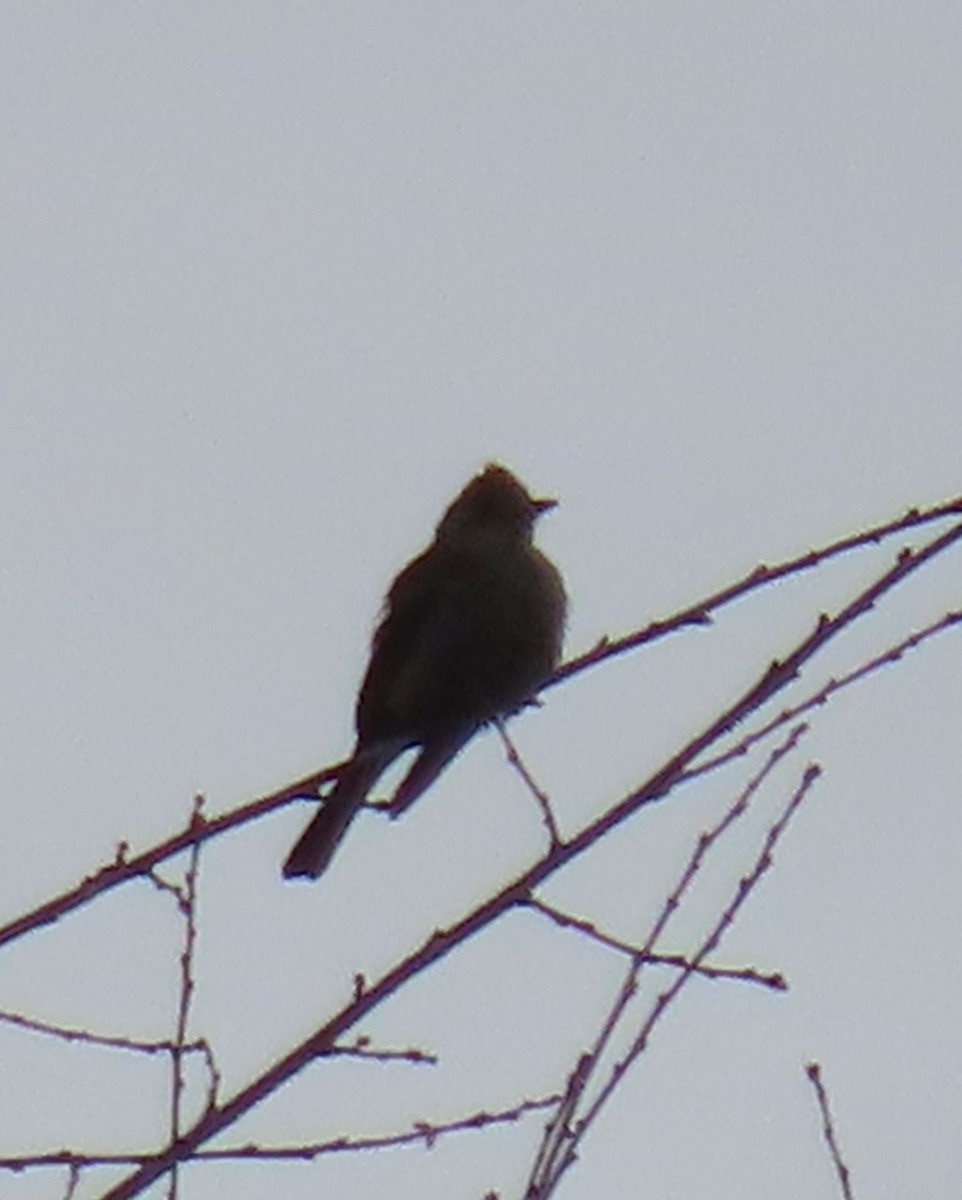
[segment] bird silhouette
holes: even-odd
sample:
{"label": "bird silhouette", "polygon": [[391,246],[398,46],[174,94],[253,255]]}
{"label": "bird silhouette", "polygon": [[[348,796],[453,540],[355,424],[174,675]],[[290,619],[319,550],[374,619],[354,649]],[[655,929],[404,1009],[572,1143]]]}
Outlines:
{"label": "bird silhouette", "polygon": [[440,520],[432,544],[402,570],[390,587],[356,705],[356,744],[352,755],[283,866],[284,877],[320,877],[377,779],[401,753],[416,746],[421,749],[388,806],[394,816],[401,814],[423,793],[483,724],[521,709],[551,674],[561,653],[567,600],[559,571],[533,544],[534,522],[557,501],[533,498],[510,470],[490,463],[452,502]]}

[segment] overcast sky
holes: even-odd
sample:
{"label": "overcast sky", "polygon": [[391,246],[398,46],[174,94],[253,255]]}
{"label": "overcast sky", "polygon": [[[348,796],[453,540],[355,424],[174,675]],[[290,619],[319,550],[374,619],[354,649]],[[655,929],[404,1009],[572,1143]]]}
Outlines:
{"label": "overcast sky", "polygon": [[[13,916],[110,860],[120,839],[143,848],[181,825],[197,790],[219,812],[338,759],[350,749],[353,698],[381,597],[394,572],[427,541],[443,507],[477,468],[496,457],[560,503],[539,536],[569,581],[571,654],[668,613],[753,568],[962,491],[962,9],[950,3],[373,3],[6,3],[0,11],[0,519],[2,523],[0,747],[0,905]],[[701,1200],[837,1197],[802,1064],[821,1060],[859,1196],[928,1198],[957,1194],[962,1180],[960,990],[960,639],[949,634],[825,711],[743,846],[725,851],[702,896],[709,914],[724,903],[766,825],[810,758],[826,771],[717,961],[786,973],[787,996],[729,982],[693,985],[585,1149],[561,1196]],[[329,875],[314,888],[281,883],[278,868],[307,811],[289,810],[220,841],[205,855],[195,1031],[216,1041],[229,1095],[317,1024],[361,970],[373,976],[524,866],[541,848],[539,821],[493,735],[478,740],[402,824],[362,820]],[[589,1038],[620,978],[616,961],[528,916],[509,919],[364,1025],[379,1044],[436,1050],[439,1069],[363,1064],[311,1068],[231,1135],[274,1142],[404,1128],[555,1091]],[[891,562],[901,541],[738,604],[716,622],[573,681],[512,727],[522,752],[570,830],[624,794],[762,669]],[[4,952],[0,1007],[102,1031],[168,1037],[174,1014],[178,928],[167,899],[141,883]],[[163,1067],[0,1028],[0,1151],[149,1147],[164,1129]],[[193,1170],[184,1196],[516,1196],[537,1140],[538,1118],[508,1132],[459,1134],[438,1146],[307,1165]],[[640,818],[552,886],[553,899],[630,937],[647,927],[697,832],[737,793],[745,767]],[[960,603],[959,551],[881,608],[802,682],[804,691]],[[53,1177],[0,1175],[0,1198],[59,1195]]]}

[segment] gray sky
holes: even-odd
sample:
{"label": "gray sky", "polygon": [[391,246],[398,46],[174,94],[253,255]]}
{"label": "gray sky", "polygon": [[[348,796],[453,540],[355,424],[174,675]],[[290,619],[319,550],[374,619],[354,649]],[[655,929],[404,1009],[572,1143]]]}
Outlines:
{"label": "gray sky", "polygon": [[[0,518],[6,567],[0,587],[0,785],[8,833],[0,847],[2,911],[19,913],[108,860],[122,837],[142,848],[181,824],[195,790],[225,809],[337,759],[349,749],[353,698],[382,591],[471,473],[494,457],[561,502],[540,539],[565,572],[572,598],[569,652],[643,624],[752,568],[960,491],[960,313],[962,309],[962,11],[947,3],[600,3],[584,4],[7,4],[0,13],[0,304]],[[858,1192],[867,1197],[942,1197],[959,1191],[962,1046],[959,1031],[959,640],[950,635],[822,713],[794,768],[817,756],[827,771],[717,961],[786,972],[787,997],[729,983],[693,986],[586,1148],[565,1197],[836,1196],[802,1063],[822,1061]],[[244,1083],[349,992],[353,970],[376,973],[538,853],[538,819],[491,736],[477,742],[401,825],[367,819],[317,889],[282,885],[277,867],[306,815],[292,810],[217,843],[205,860],[196,1029],[218,1042],[228,1091]],[[618,978],[617,963],[532,919],[517,917],[483,938],[364,1027],[381,1043],[438,1050],[441,1069],[339,1064],[303,1075],[235,1134],[275,1141],[397,1128],[555,1090],[588,1038]],[[716,623],[581,678],[513,726],[522,753],[572,829],[647,775],[686,734],[892,559],[893,546],[739,604]],[[0,1006],[106,1031],[165,1037],[173,1020],[178,930],[164,899],[141,884],[4,953]],[[19,1091],[0,1098],[1,1153],[39,1145],[102,1148],[146,1144],[163,1127],[163,1070],[0,1030],[0,1059]],[[460,1135],[437,1147],[319,1165],[193,1171],[187,1195],[343,1195],[514,1196],[536,1138],[537,1121],[507,1132]],[[630,935],[650,919],[697,831],[737,792],[741,771],[642,818],[552,886],[553,899]],[[959,552],[883,607],[814,670],[810,683],[858,662],[959,602]],[[752,858],[747,839],[703,883],[705,911],[716,909]],[[51,1195],[51,1180],[0,1177],[0,1196]],[[788,772],[775,786],[755,836],[797,778]]]}

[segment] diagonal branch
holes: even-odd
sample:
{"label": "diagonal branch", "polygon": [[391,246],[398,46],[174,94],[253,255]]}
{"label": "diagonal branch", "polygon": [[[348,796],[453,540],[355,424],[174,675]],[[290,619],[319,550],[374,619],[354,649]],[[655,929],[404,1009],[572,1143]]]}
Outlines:
{"label": "diagonal branch", "polygon": [[166,840],[131,858],[120,852],[115,861],[83,879],[80,883],[25,914],[0,927],[0,947],[36,929],[55,922],[68,913],[88,903],[100,895],[124,883],[147,874],[161,862],[229,829],[268,814],[297,798],[302,798],[336,775],[339,769],[338,765],[305,777],[277,791],[231,811],[210,819],[191,819],[183,829]]}
{"label": "diagonal branch", "polygon": [[585,669],[654,641],[686,627],[711,623],[711,614],[752,592],[788,576],[810,570],[835,557],[870,544],[878,544],[886,537],[945,518],[962,514],[962,496],[924,510],[910,508],[903,517],[880,524],[772,566],[760,564],[737,581],[688,606],[670,617],[654,620],[645,628],[614,640],[603,638],[596,647],[561,666],[545,687],[550,687]]}
{"label": "diagonal branch", "polygon": [[629,794],[570,839],[560,843],[483,904],[446,929],[440,929],[310,1036],[237,1094],[208,1112],[175,1143],[143,1162],[143,1166],[104,1195],[103,1200],[129,1200],[253,1108],[317,1058],[330,1053],[341,1036],[400,989],[410,979],[446,957],[468,939],[526,900],[544,881],[596,843],[598,839],[649,804],[665,797],[694,758],[795,679],[804,666],[824,645],[873,608],[879,599],[940,553],[962,539],[962,523],[958,523],[919,550],[903,549],[894,565],[832,618],[823,614],[811,634],[803,640],[782,660],[771,663],[759,680],[666,763],[643,786]]}
{"label": "diagonal branch", "polygon": [[[644,629],[615,640],[606,638],[590,651],[563,664],[544,687],[550,688],[585,670],[683,628],[709,623],[712,613],[744,595],[794,573],[809,570],[830,559],[901,532],[962,513],[962,496],[925,509],[911,509],[903,516],[875,526],[773,566],[759,565],[740,580],[695,602],[668,618],[657,619]],[[320,785],[335,778],[343,764],[336,764],[201,824],[193,823],[164,841],[135,856],[126,858],[125,847],[116,860],[83,879],[80,883],[0,927],[0,948],[35,929],[51,924],[104,893],[145,874],[161,862],[184,851],[199,842],[269,814],[299,798],[316,792]]]}

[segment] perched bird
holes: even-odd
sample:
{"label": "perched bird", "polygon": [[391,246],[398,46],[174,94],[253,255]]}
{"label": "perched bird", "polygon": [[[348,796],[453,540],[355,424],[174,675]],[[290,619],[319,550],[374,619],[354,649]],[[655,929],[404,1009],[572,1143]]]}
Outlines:
{"label": "perched bird", "polygon": [[483,724],[518,710],[548,678],[560,657],[567,600],[559,571],[532,543],[534,523],[557,501],[533,498],[511,471],[491,463],[464,488],[442,516],[431,545],[403,569],[389,590],[382,619],[374,635],[370,660],[356,703],[356,746],[321,808],[294,847],[283,868],[284,877],[319,878],[379,775],[407,748],[421,748],[388,807],[394,816],[409,808]]}

